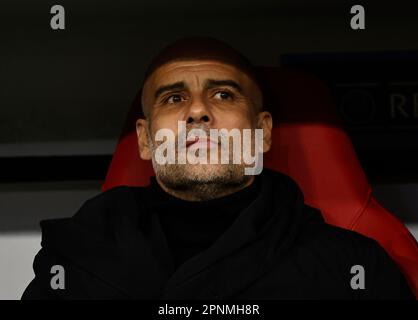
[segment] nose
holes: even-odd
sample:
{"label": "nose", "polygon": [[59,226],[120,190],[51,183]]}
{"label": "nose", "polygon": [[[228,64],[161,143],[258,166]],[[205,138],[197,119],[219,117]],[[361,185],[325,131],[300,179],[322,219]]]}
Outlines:
{"label": "nose", "polygon": [[201,100],[197,100],[192,103],[188,111],[186,123],[189,124],[194,124],[203,123],[207,125],[210,125],[213,121],[213,117],[209,106]]}

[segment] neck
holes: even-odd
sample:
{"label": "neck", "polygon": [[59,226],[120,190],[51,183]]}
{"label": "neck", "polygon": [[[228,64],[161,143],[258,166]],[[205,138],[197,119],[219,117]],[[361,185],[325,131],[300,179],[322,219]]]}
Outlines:
{"label": "neck", "polygon": [[241,190],[251,185],[254,181],[254,176],[246,176],[249,177],[239,184],[227,184],[223,183],[222,185],[215,183],[190,184],[190,187],[179,189],[167,188],[157,176],[156,180],[159,185],[164,191],[173,196],[187,201],[205,201],[214,199],[226,196],[232,194]]}

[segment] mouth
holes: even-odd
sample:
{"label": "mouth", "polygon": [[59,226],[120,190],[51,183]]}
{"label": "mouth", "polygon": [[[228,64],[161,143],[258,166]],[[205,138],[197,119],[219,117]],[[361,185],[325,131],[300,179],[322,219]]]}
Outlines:
{"label": "mouth", "polygon": [[198,137],[196,137],[192,139],[194,140],[187,140],[186,143],[186,147],[188,150],[191,146],[193,148],[191,149],[204,148],[210,149],[218,145],[218,143],[206,138]]}
{"label": "mouth", "polygon": [[199,137],[193,137],[195,138],[191,140],[187,140],[186,143],[186,148],[187,148],[195,143],[197,143],[199,141]]}

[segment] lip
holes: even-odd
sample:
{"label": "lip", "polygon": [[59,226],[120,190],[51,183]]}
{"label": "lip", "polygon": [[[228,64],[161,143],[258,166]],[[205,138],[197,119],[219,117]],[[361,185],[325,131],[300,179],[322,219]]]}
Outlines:
{"label": "lip", "polygon": [[192,140],[186,141],[186,147],[187,149],[191,148],[194,149],[201,148],[205,148],[210,149],[219,144],[217,143],[212,140],[204,138],[198,138],[197,136],[195,140]]}

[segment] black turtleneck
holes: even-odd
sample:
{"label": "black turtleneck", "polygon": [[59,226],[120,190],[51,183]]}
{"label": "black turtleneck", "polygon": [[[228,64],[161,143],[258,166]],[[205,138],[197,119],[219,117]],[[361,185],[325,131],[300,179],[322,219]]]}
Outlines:
{"label": "black turtleneck", "polygon": [[260,189],[258,175],[252,184],[232,194],[211,200],[203,201],[186,201],[169,194],[162,189],[154,177],[151,178],[151,185],[148,187],[149,193],[148,205],[152,213],[157,214],[162,228],[165,235],[174,260],[176,268],[188,259],[211,246],[229,227],[237,218],[242,211],[254,201]]}

